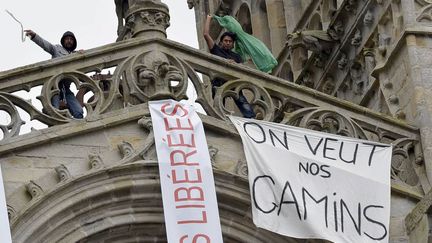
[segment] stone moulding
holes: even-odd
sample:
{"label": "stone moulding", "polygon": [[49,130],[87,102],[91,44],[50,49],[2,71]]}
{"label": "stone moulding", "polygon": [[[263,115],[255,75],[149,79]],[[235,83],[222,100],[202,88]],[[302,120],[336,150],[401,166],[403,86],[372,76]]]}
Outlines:
{"label": "stone moulding", "polygon": [[[36,70],[33,65],[0,73],[0,91],[13,92],[29,86],[40,85],[42,81],[59,74],[54,71],[61,66],[65,70],[90,70],[94,68],[101,68],[100,63],[107,65],[117,64],[120,69],[115,71],[112,90],[107,98],[98,100],[97,109],[93,110],[91,119],[86,118],[87,121],[97,121],[112,111],[111,105],[118,101],[118,88],[120,84],[124,87],[135,87],[136,92],[128,88],[123,91],[124,102],[130,103],[134,106],[147,101],[150,97],[145,95],[135,83],[139,83],[133,75],[123,77],[120,70],[130,70],[129,66],[140,62],[127,61],[131,53],[137,53],[135,60],[139,60],[141,55],[147,55],[148,50],[160,50],[159,53],[170,53],[171,57],[168,64],[166,59],[155,56],[154,62],[149,63],[158,69],[148,71],[175,78],[190,78],[197,91],[198,97],[197,101],[202,105],[208,115],[224,119],[223,97],[236,90],[245,89],[251,90],[255,96],[254,107],[262,108],[266,113],[263,119],[273,121],[275,112],[282,115],[283,110],[279,110],[272,102],[273,96],[282,97],[303,106],[315,106],[332,109],[335,104],[346,115],[364,123],[368,123],[375,127],[381,127],[385,130],[407,137],[418,137],[418,131],[414,128],[400,122],[367,109],[294,84],[264,73],[241,66],[228,63],[224,60],[204,52],[186,47],[168,40],[157,38],[153,39],[140,39],[117,43],[87,51],[85,58],[79,54],[48,61],[35,66],[43,65],[45,71],[34,76]],[[221,87],[224,91],[216,96],[214,101],[209,97],[206,84],[198,77],[197,72],[209,75],[220,74],[229,79],[242,80],[235,85],[230,81],[226,86]],[[60,120],[40,112],[35,118],[51,126],[72,122],[73,120],[63,118]],[[187,86],[177,85],[169,89],[177,100],[183,98]],[[20,105],[17,98],[5,97],[9,101],[32,114],[32,110],[28,107]],[[10,82],[19,76],[21,83]],[[160,67],[168,73],[158,71]],[[12,141],[14,137],[5,139]],[[18,122],[15,126],[20,126]]]}
{"label": "stone moulding", "polygon": [[39,199],[43,194],[44,192],[41,186],[40,186],[33,181],[31,180],[26,186],[27,191],[31,196],[33,201],[34,200]]}
{"label": "stone moulding", "polygon": [[62,165],[56,167],[55,170],[58,175],[60,182],[65,182],[71,179],[72,177],[67,167],[63,164],[60,164]]}
{"label": "stone moulding", "polygon": [[209,144],[208,149],[209,153],[211,162],[213,168],[217,167],[216,164],[216,156],[219,151],[219,150],[216,146],[210,145]]}
{"label": "stone moulding", "polygon": [[89,165],[91,170],[99,170],[105,167],[104,163],[102,159],[99,154],[90,153],[88,157],[89,157]]}
{"label": "stone moulding", "polygon": [[17,214],[15,210],[12,206],[8,205],[7,206],[8,217],[9,221],[11,221],[15,218]]}
{"label": "stone moulding", "polygon": [[[50,191],[39,200],[29,206],[11,221],[12,233],[13,240],[17,242],[57,242],[61,241],[70,242],[86,241],[95,238],[108,240],[112,237],[129,237],[132,233],[144,238],[147,231],[151,230],[152,236],[162,240],[166,240],[165,231],[163,225],[163,215],[159,180],[157,179],[159,175],[157,164],[144,161],[138,161],[134,163],[104,169],[69,181]],[[287,242],[288,238],[256,228],[253,224],[249,210],[250,204],[250,198],[247,180],[221,171],[215,171],[215,180],[224,239],[234,241],[246,240],[248,242]],[[132,225],[131,231],[117,235],[111,232],[120,231],[123,224]],[[113,219],[108,221],[104,220],[105,216]],[[156,232],[153,227],[162,228]],[[47,223],[51,227],[44,227]],[[114,196],[116,203],[112,202]],[[239,238],[241,235],[247,239]]]}
{"label": "stone moulding", "polygon": [[118,145],[118,147],[120,152],[123,158],[126,158],[131,156],[135,153],[135,149],[133,147],[129,142],[123,141]]}

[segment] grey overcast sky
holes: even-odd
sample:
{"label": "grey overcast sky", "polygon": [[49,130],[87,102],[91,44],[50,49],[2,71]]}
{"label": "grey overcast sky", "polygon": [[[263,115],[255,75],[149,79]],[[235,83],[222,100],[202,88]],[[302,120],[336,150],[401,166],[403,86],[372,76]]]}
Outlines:
{"label": "grey overcast sky", "polygon": [[[0,50],[0,71],[3,71],[33,63],[46,60],[51,58],[49,54],[44,51],[27,38],[25,42],[21,42],[21,30],[20,25],[7,14],[5,10],[9,10],[17,19],[21,21],[25,29],[31,29],[53,44],[58,44],[63,33],[68,30],[72,31],[76,35],[78,44],[77,49],[89,49],[114,42],[116,38],[117,18],[115,12],[115,7],[114,0],[39,0],[35,1],[25,0],[0,0],[0,29],[1,33]],[[171,26],[167,30],[168,38],[175,41],[197,48],[197,41],[194,10],[188,9],[186,0],[161,0],[169,6]]]}

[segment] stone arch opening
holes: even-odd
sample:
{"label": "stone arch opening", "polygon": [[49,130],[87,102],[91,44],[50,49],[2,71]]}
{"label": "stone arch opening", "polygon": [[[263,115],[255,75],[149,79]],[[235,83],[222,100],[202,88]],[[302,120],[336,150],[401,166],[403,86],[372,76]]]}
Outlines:
{"label": "stone arch opening", "polygon": [[338,6],[337,0],[325,0],[322,2],[321,13],[322,19],[323,29],[327,29],[331,21],[338,8],[337,4]]}
{"label": "stone arch opening", "polygon": [[308,29],[311,30],[322,30],[323,28],[322,22],[321,21],[321,17],[319,13],[315,13],[311,19],[308,25]]}
{"label": "stone arch opening", "polygon": [[[163,212],[157,163],[146,161],[139,161],[134,163],[122,165],[97,171],[63,183],[32,203],[11,221],[12,235],[14,242],[90,242],[104,240],[108,242],[166,242]],[[251,219],[250,206],[250,196],[246,179],[220,171],[214,171],[222,230],[225,242],[284,242],[295,241],[255,227]]]}
{"label": "stone arch opening", "polygon": [[285,62],[283,65],[279,75],[279,77],[289,81],[292,82],[294,81],[293,73],[290,65],[289,62]]}
{"label": "stone arch opening", "polygon": [[255,1],[251,1],[251,14],[252,12],[251,19],[252,27],[254,36],[261,40],[271,49],[270,29],[269,24],[267,11],[266,0],[253,0]]}
{"label": "stone arch opening", "polygon": [[252,27],[250,10],[248,5],[246,4],[248,3],[243,3],[240,7],[237,13],[236,12],[236,17],[241,26],[242,26],[243,30],[249,34],[253,34],[253,30]]}

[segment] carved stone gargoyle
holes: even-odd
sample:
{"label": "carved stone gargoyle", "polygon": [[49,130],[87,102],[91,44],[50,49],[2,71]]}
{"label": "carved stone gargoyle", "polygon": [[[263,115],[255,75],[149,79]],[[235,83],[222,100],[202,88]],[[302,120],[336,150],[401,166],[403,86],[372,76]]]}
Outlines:
{"label": "carved stone gargoyle", "polygon": [[296,31],[287,35],[287,40],[286,45],[292,49],[298,47],[302,47],[313,52],[317,54],[322,58],[329,55],[334,47],[344,35],[344,25],[342,21],[337,21],[326,30],[308,30]]}
{"label": "carved stone gargoyle", "polygon": [[195,4],[196,6],[199,2],[199,0],[187,0],[188,8],[191,9],[195,7]]}
{"label": "carved stone gargoyle", "polygon": [[233,5],[233,1],[231,0],[222,0],[219,7],[216,11],[216,15],[220,16],[224,16],[229,15],[232,13]]}
{"label": "carved stone gargoyle", "polygon": [[333,47],[337,41],[332,38],[326,31],[320,30],[305,30],[303,31],[297,31],[293,33],[287,34],[287,45],[294,49],[297,46],[302,46],[308,50],[309,50],[320,55],[329,55]]}

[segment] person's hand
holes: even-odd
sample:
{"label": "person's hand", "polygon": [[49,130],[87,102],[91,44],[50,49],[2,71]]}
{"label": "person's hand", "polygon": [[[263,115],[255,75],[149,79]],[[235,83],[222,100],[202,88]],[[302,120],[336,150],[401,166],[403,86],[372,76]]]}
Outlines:
{"label": "person's hand", "polygon": [[24,31],[27,37],[28,35],[32,40],[35,36],[37,34],[33,31],[29,29],[30,30],[24,30]]}
{"label": "person's hand", "polygon": [[82,49],[81,49],[77,51],[79,54],[84,54],[84,50]]}

